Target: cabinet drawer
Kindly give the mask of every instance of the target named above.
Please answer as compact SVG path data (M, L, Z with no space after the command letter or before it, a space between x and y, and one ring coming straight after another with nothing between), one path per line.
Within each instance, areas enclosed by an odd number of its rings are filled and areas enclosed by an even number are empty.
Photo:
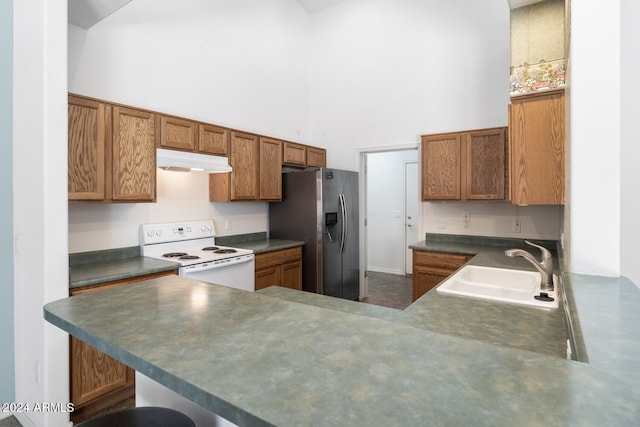
M255 255L255 270L257 270L298 260L301 260L302 252L300 247L291 248L275 251Z
M470 257L466 255L446 253L437 252L419 251L414 250L414 264L418 265L450 269L455 270L467 262Z

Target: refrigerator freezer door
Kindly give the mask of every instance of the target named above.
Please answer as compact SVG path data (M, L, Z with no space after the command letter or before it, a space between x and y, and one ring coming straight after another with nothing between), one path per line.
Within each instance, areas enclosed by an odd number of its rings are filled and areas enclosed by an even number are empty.
M343 218L340 201L342 185L339 171L327 169L317 171L322 174L322 201L323 217L328 216L337 220L333 223L329 224L325 223L325 231L323 234L322 249L323 263L323 278L322 282L323 294L331 296L342 297L342 262L341 243L343 239Z
M356 172L342 171L342 192L344 196L346 215L346 235L342 257L342 298L353 300L359 299L359 232L358 228L359 212L358 205L359 201L358 194L358 175Z

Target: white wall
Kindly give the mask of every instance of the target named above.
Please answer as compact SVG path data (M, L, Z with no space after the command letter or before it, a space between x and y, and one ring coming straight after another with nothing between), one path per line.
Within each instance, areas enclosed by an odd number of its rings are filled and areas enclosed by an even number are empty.
M572 1L571 6L571 39L568 100L570 112L569 145L569 196L565 222L568 270L577 273L616 276L620 275L621 249L621 236L628 231L621 228L621 126L620 0L599 0L588 2ZM630 170L625 170L625 190L638 181L637 165L632 165ZM628 222L624 225L632 234L634 227ZM625 106L629 109L631 101L627 98Z
M355 169L353 149L357 148L417 143L421 134L507 125L509 62L509 7L505 0L464 0L453 2L434 0L348 0L311 17L311 80L310 115L311 143L328 148L328 164L335 168Z
M427 233L460 234L464 235L504 237L519 239L533 238L534 239L559 240L562 221L563 208L556 206L519 206L513 205L508 202L431 202L423 204L423 230ZM470 221L465 224L464 215L465 210L470 212ZM515 222L520 222L520 232L513 231ZM444 222L446 228L440 228Z
M118 248L139 245L139 228L141 224L208 219L213 218L217 236L265 231L268 227L267 213L269 208L266 203L251 202L241 203L208 203L208 174L167 171L157 169L157 203L115 204L111 205L82 203L69 204L69 253L73 253L113 248ZM225 229L225 221L229 222L230 230Z
M14 0L13 167L14 249L15 373L16 381L15 402L29 403L31 408L37 403L47 402L66 404L69 398L68 379L68 341L67 334L43 320L43 304L68 296L67 217L67 135L66 38L67 0ZM28 417L35 426L64 426L68 421L68 414L61 412L34 412L17 414L20 418Z
M367 154L367 208L367 270L396 274L405 274L405 241L404 237L405 223L404 165L406 161L418 161L418 153L416 149L400 151ZM421 236L415 240L421 240Z
M306 142L308 134L308 29L306 13L293 0L220 0L212 2L198 0L176 1L136 0L88 30L69 25L69 91L76 93L295 141ZM214 218L218 235L240 234L267 230L267 203L208 203L207 176L198 174L166 175L159 171L157 204L69 205L69 249L70 253L138 245L139 224L169 221ZM231 220L231 230L224 230L224 220Z
M419 142L421 134L501 126L507 126L509 63L509 30L510 16L507 2L502 0L449 2L430 0L405 0L392 2L385 0L349 0L311 17L311 143L328 147L328 165L353 170L355 162L353 150L364 147L389 147ZM515 207L507 203L424 203L422 227L425 232L553 239L560 239L561 207ZM462 220L463 210L472 211L472 220L465 229ZM447 229L435 229L437 219L447 220ZM512 223L521 220L521 233L512 233Z
M1 350L0 355L0 402L15 402L14 314L14 302L13 276L14 272L13 257L13 126L13 6L11 1L0 1L0 91L3 95L0 99L0 199L4 202L0 204L0 345Z
M638 162L640 158L640 146L638 142L637 119L640 112L637 101L640 97L640 84L637 78L640 73L640 28L637 24L640 20L640 3L636 0L621 0L621 136L621 270L620 274L627 277L640 287L640 264L638 260L638 242L640 242L640 227L637 222L640 217L640 200Z
M69 25L69 90L74 92L326 147L329 167L356 169L356 148L417 144L420 134L507 125L509 58L509 8L504 0L464 1L464 5L431 0L350 0L308 17L293 0L255 0L206 2L195 0L184 2L137 0L88 30ZM69 210L69 252L137 245L137 228L141 223L213 217L217 224L232 219L232 231L218 226L218 235L266 231L267 204L210 204L198 177L192 177L184 194L195 194L189 209L173 209L168 181L158 181L158 204L106 205L71 204ZM442 203L425 205L422 229L431 232L559 239L559 207L515 208L508 204L473 204L469 207ZM466 229L456 225L462 210L472 210L473 220ZM513 235L510 224L520 217L523 231ZM433 229L438 218L447 219L448 230Z
M181 0L135 0L88 30L69 25L69 91L77 93L276 137L306 142L308 130L308 97L307 56L308 34L307 16L297 3L291 0Z

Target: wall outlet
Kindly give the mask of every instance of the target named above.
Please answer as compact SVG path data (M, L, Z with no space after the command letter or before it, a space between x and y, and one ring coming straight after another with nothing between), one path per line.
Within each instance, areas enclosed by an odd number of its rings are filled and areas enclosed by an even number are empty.
M447 220L443 218L438 218L436 222L436 229L447 229Z
M515 233L521 233L521 223L519 219L516 219L514 223L513 222L513 227L512 232Z
M466 210L464 211L463 212L463 221L466 223L470 222L470 211Z
M225 230L232 230L232 225L231 220L225 220Z

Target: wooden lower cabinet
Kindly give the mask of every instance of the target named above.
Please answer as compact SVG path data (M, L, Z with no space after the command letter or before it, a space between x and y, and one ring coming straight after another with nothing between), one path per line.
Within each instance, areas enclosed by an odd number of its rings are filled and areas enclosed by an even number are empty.
M255 257L255 291L271 286L280 286L298 290L302 289L302 247L295 247L275 251L258 254Z
M413 302L429 291L449 276L468 261L472 257L469 255L456 254L437 252L421 251L413 250L412 298Z
M97 349L74 337L70 337L70 400L74 406L74 411L71 415L71 421L77 423L89 418L100 411L119 402L135 395L135 371ZM72 289L69 296L74 296L129 284L157 277L178 274L177 270L170 271L141 276L125 280L108 282L96 285Z

